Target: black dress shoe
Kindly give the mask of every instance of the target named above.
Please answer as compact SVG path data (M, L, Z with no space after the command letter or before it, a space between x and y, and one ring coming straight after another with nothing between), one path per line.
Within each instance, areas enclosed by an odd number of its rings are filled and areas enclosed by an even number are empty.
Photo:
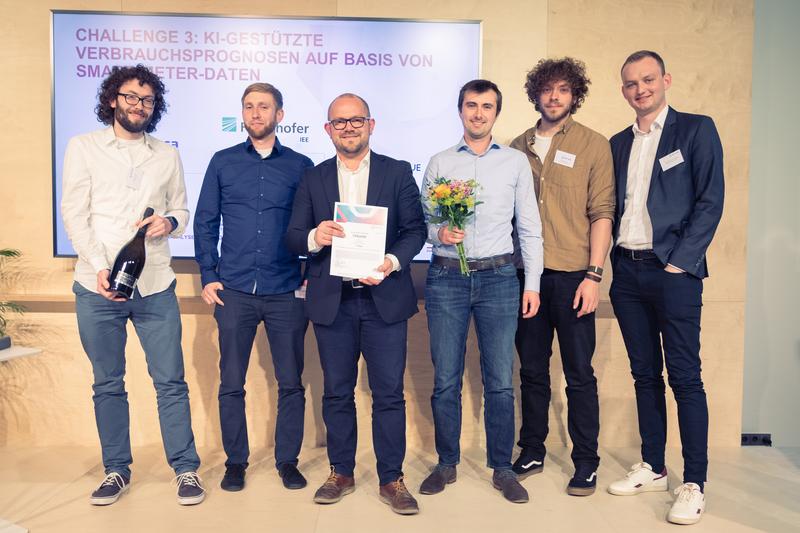
M307 481L294 464L287 463L280 466L278 471L283 483L284 487L291 490L302 489L307 485Z
M226 472L221 482L220 486L223 490L230 491L241 491L245 485L245 473L246 467L242 465L234 464L226 467Z

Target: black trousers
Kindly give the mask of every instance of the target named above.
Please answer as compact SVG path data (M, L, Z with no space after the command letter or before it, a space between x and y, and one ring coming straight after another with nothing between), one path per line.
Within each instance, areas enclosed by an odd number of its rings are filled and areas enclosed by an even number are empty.
M703 485L707 473L708 407L701 375L700 342L700 325L703 281L686 273L668 273L658 259L634 260L625 256L616 248L613 264L614 276L610 291L610 297L628 353L635 387L640 436L642 440L642 458L657 471L663 470L667 428L667 415L663 369L666 363L669 384L677 404L678 418L684 463L684 482L693 482Z
M539 458L546 454L545 441L549 432L548 417L551 392L549 368L554 332L558 335L563 369L567 384L566 391L568 403L568 430L573 446L571 457L575 465L598 466L599 409L596 378L591 364L596 342L594 313L577 318L578 310L572 308L575 292L585 276L585 271L567 272L545 269L541 278L540 296L541 304L537 315L529 319L520 318L515 341L520 360L522 423L518 445ZM517 271L524 287L524 275L522 270Z

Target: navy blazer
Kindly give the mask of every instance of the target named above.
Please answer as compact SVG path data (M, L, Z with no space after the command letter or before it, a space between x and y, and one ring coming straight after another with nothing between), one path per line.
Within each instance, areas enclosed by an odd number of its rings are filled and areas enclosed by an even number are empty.
M422 210L419 191L409 163L371 152L366 204L389 208L385 251L397 257L402 270L393 272L378 285L369 289L379 314L387 324L406 320L419 311L409 265L425 243L427 232ZM333 220L334 203L340 200L336 156L306 171L298 187L286 236L287 247L294 253L308 256L307 271L306 314L312 322L328 326L335 320L341 298L342 278L330 275L331 247L327 246L317 253L308 255L308 233L325 220Z
M665 264L669 263L701 279L708 276L706 253L722 215L724 194L723 154L721 142L711 117L678 112L669 108L657 150L646 204L653 228L653 249L660 261ZM613 236L616 244L620 221L624 212L628 166L634 135L631 126L614 135L610 140L615 170L617 199ZM683 162L663 172L659 159L678 150L682 153Z

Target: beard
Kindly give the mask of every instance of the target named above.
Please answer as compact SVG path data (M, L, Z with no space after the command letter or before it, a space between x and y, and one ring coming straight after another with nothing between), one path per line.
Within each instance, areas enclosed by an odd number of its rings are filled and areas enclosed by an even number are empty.
M358 154L368 146L369 141L369 137L363 138L355 138L357 142L353 144L347 141L354 138L350 137L345 139L344 138L334 142L334 144L338 151L347 154L354 155Z
M550 123L556 123L560 121L570 114L571 107L565 105L560 112L554 109L552 115L549 109L545 108L544 114L547 119Z
M256 129L251 127L245 123L245 129L251 138L257 140L261 140L266 138L272 134L275 130L277 123L272 121L263 125L260 129Z
M136 123L132 122L128 117L127 110L123 110L120 106L117 106L114 115L115 121L126 130L131 133L140 133L145 131L150 123L152 118L152 114L144 117L140 122Z

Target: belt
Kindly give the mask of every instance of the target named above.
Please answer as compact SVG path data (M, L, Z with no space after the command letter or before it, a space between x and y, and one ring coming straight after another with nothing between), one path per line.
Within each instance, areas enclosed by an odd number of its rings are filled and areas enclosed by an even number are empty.
M342 281L343 289L361 289L367 286L363 284L357 279L351 279Z
M617 247L617 253L626 258L635 261L650 260L659 259L653 249L638 250L634 250L628 249L621 247Z
M509 253L490 257L470 260L466 261L470 271L478 271L489 270L499 266L510 264L514 262L513 254ZM460 259L434 255L432 257L432 264L455 268L460 268Z

